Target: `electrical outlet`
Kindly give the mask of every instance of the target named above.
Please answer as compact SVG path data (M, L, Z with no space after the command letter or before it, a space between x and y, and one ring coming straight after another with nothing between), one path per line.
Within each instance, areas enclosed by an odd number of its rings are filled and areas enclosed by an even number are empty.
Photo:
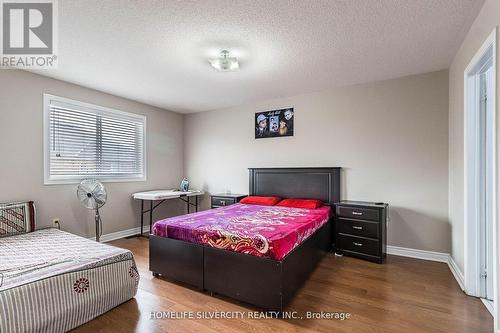
M58 227L56 228L60 229L60 220L59 218L55 218L52 220L53 226L54 227Z

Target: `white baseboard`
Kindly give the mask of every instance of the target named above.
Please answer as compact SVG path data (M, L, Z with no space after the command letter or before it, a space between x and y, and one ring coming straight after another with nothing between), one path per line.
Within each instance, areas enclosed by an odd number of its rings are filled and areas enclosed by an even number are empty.
M465 289L465 280L463 272L460 269L452 257L449 255L448 265L451 271L459 285L462 291L466 290Z
M462 291L465 290L464 285L464 275L457 265L453 259L450 254L431 251L427 251L423 250L399 247L395 246L387 246L387 253L393 255L408 257L419 259L439 262L446 263L460 287Z
M434 261L448 263L449 254L445 253L435 252L416 249L393 246L387 245L387 254L394 255L414 258L419 259Z
M464 276L450 255L446 253L435 252L416 249L393 246L387 245L387 254L426 260L447 263L453 275L457 281L461 289L464 290ZM104 243L123 238L136 235L140 233L140 227L136 227L130 229L102 235L100 241ZM145 225L143 230L149 230L149 225ZM95 240L95 237L89 238Z
M106 243L115 240L120 239L131 236L138 235L140 232L140 227L136 227L129 229L125 230L106 234L101 235L100 240L100 242ZM143 229L146 234L149 230L149 223L148 225L144 225ZM90 237L89 239L96 240L95 235L94 237Z
M494 318L494 306L492 301L486 300L482 298L480 298L483 304L487 309Z

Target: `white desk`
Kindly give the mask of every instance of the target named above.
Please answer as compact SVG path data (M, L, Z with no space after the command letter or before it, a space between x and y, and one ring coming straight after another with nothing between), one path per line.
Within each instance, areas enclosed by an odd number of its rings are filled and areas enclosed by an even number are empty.
M199 191L193 190L184 192L176 190L155 190L151 191L147 191L134 193L132 195L133 199L141 200L141 231L138 236L143 236L144 214L149 213L150 235L152 231L153 217L153 211L166 200L173 199L179 199L187 203L187 213L190 214L190 205L195 206L195 211L198 212L198 196L204 195L204 191ZM149 201L150 205L149 209L144 210L144 201ZM195 201L193 204L190 200L190 197L195 197ZM159 201L159 202L155 204L155 201Z

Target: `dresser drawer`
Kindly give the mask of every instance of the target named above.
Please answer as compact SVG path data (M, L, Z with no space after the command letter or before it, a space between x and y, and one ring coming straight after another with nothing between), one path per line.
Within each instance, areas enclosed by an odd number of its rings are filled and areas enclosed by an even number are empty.
M213 197L212 198L212 206L221 207L227 206L232 204L236 203L236 199L232 198Z
M375 209L363 208L354 207L350 206L337 206L337 216L344 217L359 219L370 220L375 221L379 221L380 216L379 214L379 210Z
M355 220L345 219L341 218L337 218L336 226L337 232L341 233L370 238L379 238L379 223L375 222L366 222Z
M379 241L375 240L358 237L342 234L338 233L338 247L341 249L354 252L375 256L380 256L379 249Z

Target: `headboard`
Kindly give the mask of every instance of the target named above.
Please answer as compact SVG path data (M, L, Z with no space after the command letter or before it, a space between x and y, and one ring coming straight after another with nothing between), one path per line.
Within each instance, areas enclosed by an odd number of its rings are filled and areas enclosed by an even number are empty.
M29 201L25 202L0 203L0 237L15 235L34 231L36 220L35 207L33 201Z
M325 167L301 168L249 168L249 194L260 196L276 196L284 198L318 199L329 205L340 201L340 167Z

